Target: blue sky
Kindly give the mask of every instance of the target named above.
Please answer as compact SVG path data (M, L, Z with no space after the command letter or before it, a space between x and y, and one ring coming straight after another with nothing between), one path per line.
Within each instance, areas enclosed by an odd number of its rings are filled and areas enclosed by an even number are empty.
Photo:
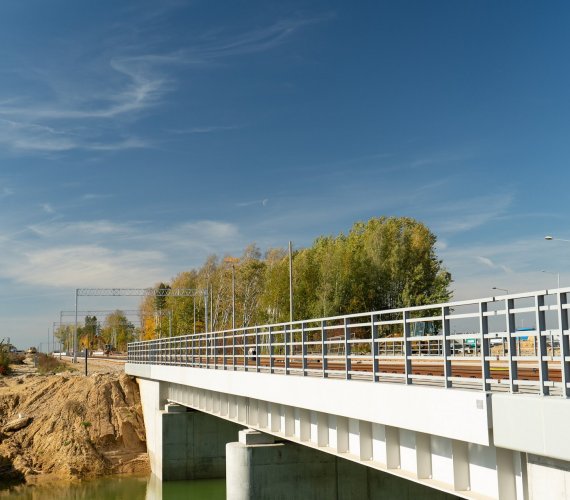
M492 286L518 291L554 287L557 278L540 270L560 272L562 285L570 285L570 243L544 240L545 234L570 239L568 223L570 74L570 7L567 2L493 1L252 1L248 2L142 1L3 0L0 4L0 303L3 334L22 347L41 342L61 310L73 309L75 287L148 287L202 263L208 254L237 254L251 241L262 247L310 244L317 235L346 232L353 222L381 215L411 216L426 223L438 237L438 252L453 275L456 299L493 295ZM117 301L109 307L126 307Z

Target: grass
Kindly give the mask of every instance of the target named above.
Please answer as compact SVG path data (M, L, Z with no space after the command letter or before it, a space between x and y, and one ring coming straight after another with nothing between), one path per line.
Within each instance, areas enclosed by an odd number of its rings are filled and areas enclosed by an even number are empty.
M57 373L65 371L69 371L71 369L66 364L61 362L53 356L49 356L42 353L37 353L37 369L40 374Z

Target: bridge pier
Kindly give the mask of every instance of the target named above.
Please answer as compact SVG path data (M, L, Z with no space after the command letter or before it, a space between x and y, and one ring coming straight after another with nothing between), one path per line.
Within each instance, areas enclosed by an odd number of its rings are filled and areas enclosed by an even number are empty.
M253 430L239 431L239 441L228 443L226 447L226 479L228 500L250 500L262 498L270 498L284 500L295 500L301 498L310 498L316 500L343 499L394 500L410 500L421 498L428 500L451 500L454 496L367 467L312 448L288 442L276 442L273 436Z
M147 380L139 380L144 419L147 432L147 446L152 472L159 480L166 481L224 478L226 473L225 448L226 443L235 440L235 436L242 427L234 423L173 403L167 404L161 383Z

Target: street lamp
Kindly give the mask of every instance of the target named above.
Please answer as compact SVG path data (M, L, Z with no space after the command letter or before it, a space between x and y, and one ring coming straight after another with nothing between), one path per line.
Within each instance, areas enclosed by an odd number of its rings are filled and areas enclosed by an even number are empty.
M541 270L542 273L550 274L558 276L557 277L557 288L560 288L560 273L556 272L553 272L545 270Z
M496 287L492 287L493 290L497 290L504 291L507 295L509 292L509 290L507 289Z
M290 240L288 245L289 263L289 299L290 313L290 317L291 329L292 327L293 319L294 315L293 292L293 276L292 247L292 243Z
M548 235L544 237L544 239L550 241L554 240L559 241L570 242L570 240L566 239L558 238L556 238L550 235Z

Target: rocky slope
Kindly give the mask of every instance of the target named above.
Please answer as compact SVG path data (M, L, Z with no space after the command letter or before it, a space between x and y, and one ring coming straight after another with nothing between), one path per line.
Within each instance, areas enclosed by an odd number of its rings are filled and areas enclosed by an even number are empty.
M124 374L95 374L87 377L76 374L64 374L43 376L31 374L0 379L0 478L9 471L11 465L12 471L24 476L40 474L48 474L72 478L131 472L145 472L149 469L143 420L138 389L135 380Z

